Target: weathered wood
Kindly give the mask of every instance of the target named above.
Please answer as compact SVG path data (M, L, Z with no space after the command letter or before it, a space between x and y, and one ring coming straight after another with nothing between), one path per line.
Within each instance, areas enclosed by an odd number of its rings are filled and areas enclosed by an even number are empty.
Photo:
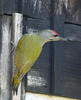
M59 43L55 43L55 49L52 50L52 47L51 50L49 44L47 44L44 48L42 53L35 65L28 74L27 79L28 77L27 91L45 93L49 94L51 89L53 94L55 94L65 96L76 97L81 98L80 94L81 92L81 84L80 86L81 80L81 66L80 60L81 56L80 54L81 52L80 43L67 43L57 42ZM11 13L15 11L18 12L22 12L24 15L24 32L25 34L28 30L30 28L38 30L46 29L51 27L52 29L54 28L61 36L74 37L74 38L77 37L77 39L81 40L81 27L80 29L81 19L81 5L80 7L81 2L80 0L16 0L16 3L15 0L1 0L0 3L0 14L13 14ZM0 74L0 90L1 92L0 97L3 98L2 100L8 100L6 99L10 97L9 96L5 99L5 97L10 91L11 87L8 86L8 89L6 84L10 84L11 79L10 77L10 81L7 76L12 75L9 73L13 72L11 70L12 67L10 67L11 60L12 60L15 58L10 59L11 58L9 55L10 46L9 48L8 43L10 43L10 39L12 41L15 41L15 45L17 45L18 38L18 35L21 35L22 31L22 25L19 23L22 23L22 19L23 18L19 19L18 14L14 14L13 17L13 23L12 36L11 33L11 29L10 24L11 26L11 17L7 16L0 17L0 43L1 44L0 49L0 62L1 64L0 69L1 67ZM72 22L77 23L80 25L79 26L70 24L68 23L65 24L66 20L68 22ZM50 74L50 65L52 65L52 68L55 73L54 74ZM5 73L3 67L3 64L5 69L10 69L8 74L8 70L6 70L6 74L4 76L3 73ZM3 83L2 78L3 80L5 76L6 80L5 85ZM22 86L22 94L25 90L23 84ZM3 41L3 36L6 40L6 34L7 36L7 42L5 41ZM21 97L22 100L23 100L24 96L24 93ZM55 52L53 53L55 57L52 57L52 52ZM4 58L3 60L3 55L8 55ZM55 5L52 8L51 4ZM6 53L4 48L8 48L5 50L7 51ZM52 51L51 54L50 56L50 51ZM12 66L14 63L15 62L12 62ZM54 64L54 70L53 67L53 62ZM7 59L9 59L9 64ZM51 79L51 84L50 81L50 77ZM3 88L7 88L6 90ZM9 3L8 4L8 5L5 4ZM10 4L14 3L13 4L13 5ZM4 26L4 27L1 26L5 25ZM5 30L9 29L8 30L8 31ZM3 61L4 63L4 64L2 63ZM51 19L51 24L50 22ZM54 58L54 63L53 61ZM55 81L55 85L54 83ZM51 86L52 84L52 88Z
M15 12L22 12L22 14L23 14L30 17L38 18L49 19L50 15L50 0L0 0L4 3L1 5L2 7L1 11L2 10L3 10L3 14L11 14Z
M12 37L12 42L13 42L15 46L15 50L19 39L21 38L22 34L22 23L23 19L22 14L17 13L13 13L12 18L12 34L13 32ZM13 76L17 73L16 72L15 70L17 70L16 67L17 66L14 67L13 68L13 73L14 71ZM13 66L14 66L14 55L13 57Z
M55 96L51 95L47 95L43 94L34 93L28 92L30 93L26 93L26 97L25 100L33 100L31 99L36 100L77 100L79 99L75 99L66 97L59 96L53 95Z
M10 53L11 47L10 49L11 34L11 17L7 16L3 15L5 16L0 16L0 100L12 100L12 96L11 85L12 75L12 71L11 60Z
M1 7L0 12L0 14L11 14L15 12L20 12L25 15L29 17L38 18L45 19L49 19L52 13L50 13L51 7L51 0L0 0L0 9ZM80 7L81 1L79 0L52 0L52 4L55 4L53 3L57 2L57 7L53 6L55 7L53 8L58 10L56 11L58 14L62 14L61 13L64 8L65 12L66 10L67 16L69 16L67 20L72 22L79 23L81 24L81 19L80 21L81 15L80 10L81 12L81 5Z
M62 95L67 96L81 99L81 94L80 96L81 90L81 42L68 42L66 43L65 43L63 47L64 47L64 56L63 60L64 58L63 66L64 82L64 94ZM65 36L72 38L77 38L75 39L81 41L81 27L76 25L66 24L64 26L64 33L66 32Z
M48 20L41 20L43 19L39 20L41 19L36 19L24 17L23 23L24 21L24 25L23 29L24 33L27 33L29 29L37 30L41 30L50 28L50 21Z
M18 13L14 13L12 16L12 34L13 32L12 36L12 40L14 43L16 48L18 41L22 35L23 29L23 22L22 24L23 19L23 15ZM15 99L20 100L20 96L21 88L20 86L18 90L18 95L17 96L13 96L13 100L17 100ZM14 54L13 57L12 62L13 60L12 64L13 62L13 68L14 74L13 77L16 73L15 72L17 71L16 67L14 63Z
M24 2L23 10L24 8L23 13L25 15L27 15L31 17L45 19L49 19L50 15L51 17L50 12L50 6L51 0L24 0L23 4ZM54 3L54 2L53 1L53 3Z
M80 96L81 90L81 73L80 75L81 71L81 64L80 60L81 56L80 52L81 50L81 43L79 42L69 42L61 43L63 42L58 42L57 44L56 42L55 49L55 59L56 57L55 62L56 60L55 65L55 94L59 95L64 96L75 98L81 98L81 94ZM75 1L79 2L76 0L73 1L75 5L72 4L72 1L70 0L66 3L67 7L68 8L68 7L72 7L73 8L66 9L64 7L64 0L55 0L58 1L55 5L56 11L54 18L55 19L54 26L56 31L60 33L61 37L62 36L64 35L65 37L76 38L76 40L80 40L81 42L81 27L77 25L69 24L70 23L64 24L67 18L69 22L72 21L74 21L76 23L80 23L79 21L81 20L80 18L76 20L76 18L72 19L73 17L73 15L71 16L68 15L73 13L70 13L74 11L74 8L76 8L75 4L76 5L74 1ZM71 5L68 5L68 4L70 1ZM68 12L68 11L72 11L70 12L69 13ZM73 5L73 7L71 6ZM77 16L79 16L78 14ZM66 11L67 9L67 12Z
M7 14L11 14L15 12L15 11L18 12L17 7L16 9L17 6L15 0L0 0L0 9L1 7L0 11L0 15Z
M3 0L0 0L0 15L4 14L3 13Z
M21 96L20 100L25 100L25 87L26 89L25 82L28 80L25 81L26 78L25 75L21 83L21 94L20 98Z
M81 1L79 0L66 0L64 1L68 1L67 4L66 12L67 14L66 21L71 22L73 22L81 25L81 5L80 7Z

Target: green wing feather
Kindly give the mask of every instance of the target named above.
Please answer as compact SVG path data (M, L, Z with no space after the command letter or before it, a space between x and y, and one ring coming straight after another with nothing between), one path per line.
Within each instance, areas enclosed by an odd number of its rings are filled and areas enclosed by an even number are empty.
M42 50L42 46L40 38L35 34L36 35L30 34L25 34L27 35L23 35L21 39L19 40L16 51L15 59L15 63L18 70L18 74L14 77L13 82L13 90L17 90L18 87L20 82L21 82L21 81L23 77L30 69L35 62L39 56Z

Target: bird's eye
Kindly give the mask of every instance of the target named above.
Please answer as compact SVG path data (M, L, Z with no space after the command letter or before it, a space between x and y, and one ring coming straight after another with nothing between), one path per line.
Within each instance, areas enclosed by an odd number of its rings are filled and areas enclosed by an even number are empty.
M54 37L57 37L59 35L53 34Z
M56 37L59 35L54 35Z

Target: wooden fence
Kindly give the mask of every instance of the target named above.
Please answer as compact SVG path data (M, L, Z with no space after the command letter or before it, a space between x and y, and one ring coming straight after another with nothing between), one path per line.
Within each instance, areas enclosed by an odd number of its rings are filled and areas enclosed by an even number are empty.
M61 36L75 38L81 41L81 5L80 7L81 1L79 0L0 0L0 100L10 100L14 99L16 100L16 97L13 97L11 84L14 70L15 70L14 59L13 53L10 53L10 52L12 48L11 41L12 41L16 44L18 40L18 36L28 32L29 29L41 30L50 28L56 30ZM21 87L21 93L18 98L22 100L24 100L24 92L27 91L40 93L47 94L63 96L75 98L81 98L81 42L64 42L66 43L61 42L53 43L52 42L45 45L41 54L41 55L29 73L25 77L25 81L22 82Z

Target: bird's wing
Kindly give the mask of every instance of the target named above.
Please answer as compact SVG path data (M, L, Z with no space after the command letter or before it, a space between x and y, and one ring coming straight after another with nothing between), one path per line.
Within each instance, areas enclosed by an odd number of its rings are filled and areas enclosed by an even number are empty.
M39 40L36 39L39 39L35 36L31 37L33 36L27 35L25 35L19 40L16 52L15 61L16 67L20 70L25 69L27 72L28 68L29 70L30 68L37 59L39 57L42 47L40 45Z

